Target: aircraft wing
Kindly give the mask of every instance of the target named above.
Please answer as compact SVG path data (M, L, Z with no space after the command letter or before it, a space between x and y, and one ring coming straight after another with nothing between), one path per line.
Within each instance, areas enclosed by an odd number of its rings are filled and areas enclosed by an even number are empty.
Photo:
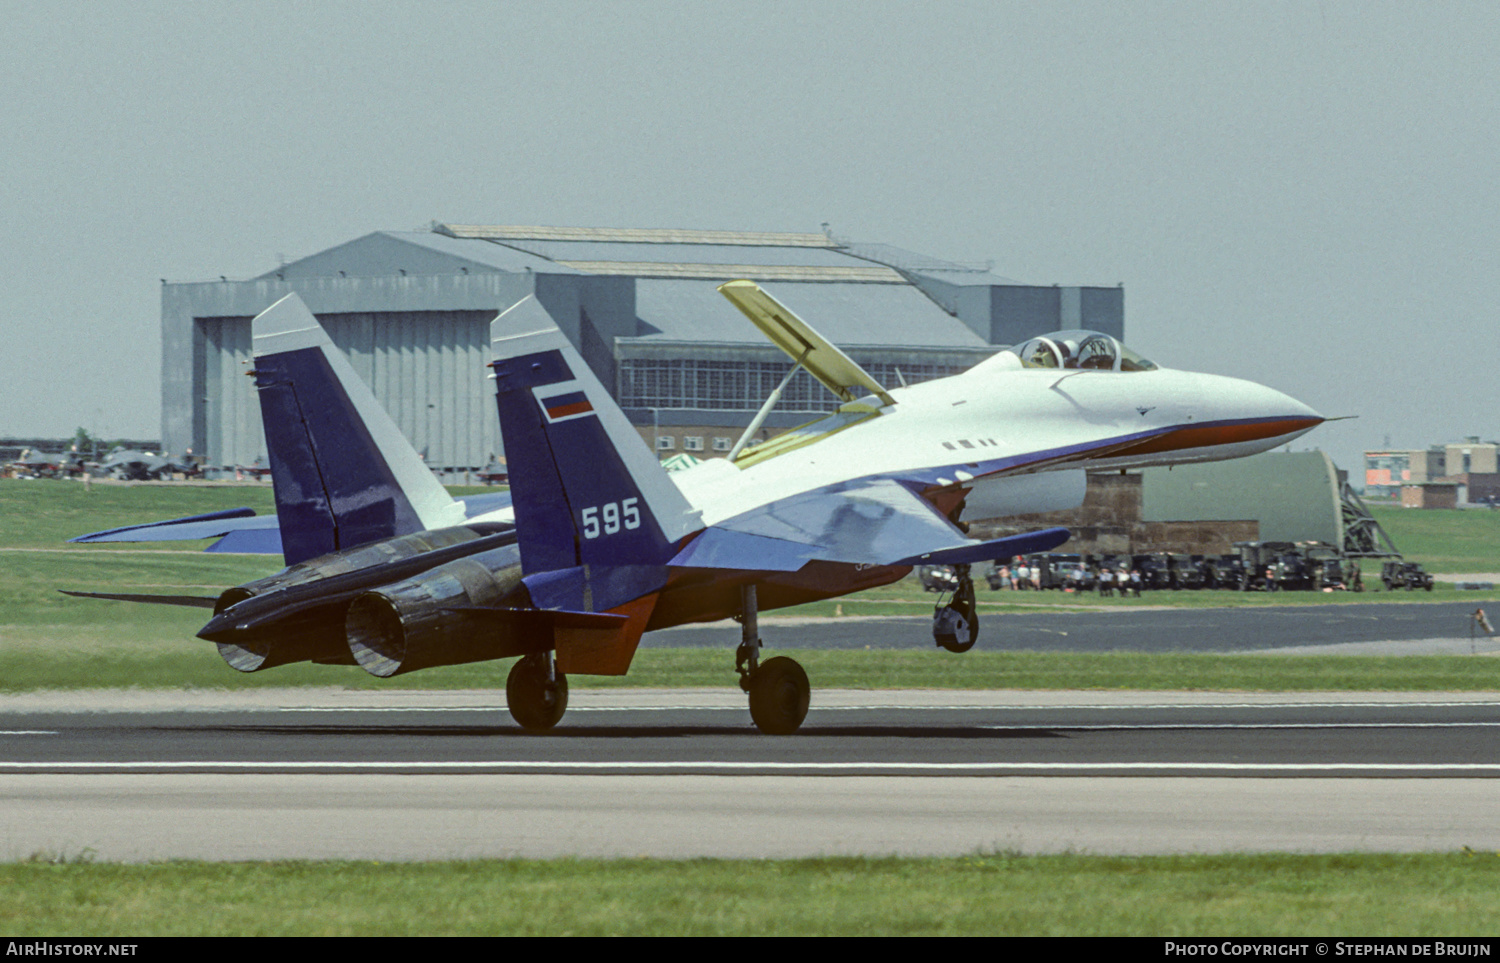
M990 541L972 540L911 489L890 478L854 482L777 501L709 527L671 560L670 566L767 571L796 571L812 560L868 565L967 564L1050 550L1069 539L1068 529L1052 528Z
M873 393L886 405L896 403L883 386L851 359L794 313L750 280L735 280L722 285L717 289L729 300L777 346L805 368L845 403Z
M188 541L217 538L216 542L206 548L208 552L255 554L282 554L282 546L278 515L258 515L252 508L244 507L157 522L121 527L83 535L68 540L73 543ZM510 507L511 501L509 491L467 496L457 499L463 506L466 518L473 518Z

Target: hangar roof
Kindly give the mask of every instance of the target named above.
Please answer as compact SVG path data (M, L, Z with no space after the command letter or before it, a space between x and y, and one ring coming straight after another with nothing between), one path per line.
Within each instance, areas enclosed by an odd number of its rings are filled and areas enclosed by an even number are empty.
M973 285L1012 285L1020 282L993 274L989 264L982 267L956 263L909 251L892 245L877 243L852 243L845 246L845 250L853 256L885 264L906 272L929 275L954 284Z
M768 265L828 266L859 266L867 263L835 250L806 247L756 246L749 251L746 246L697 244L663 244L575 241L505 241L491 243L526 251L557 261L598 261L724 264L749 263Z
M719 283L740 278L774 284L774 293L836 343L864 347L978 350L1016 333L997 323L989 291L1018 283L990 272L989 265L961 264L883 244L855 243L820 233L458 225L434 223L429 230L376 232L280 267L262 278L289 281L297 278L483 275L488 273L627 277L634 280L634 316L631 320L631 294L610 295L624 312L603 323L607 338L628 340L640 346L678 342L757 344L761 340L715 290Z
M340 274L352 277L370 277L394 275L399 272L418 275L459 273L460 269L503 272L544 271L551 273L580 273L540 256L497 244L458 239L427 231L379 231L284 265L263 275L261 279L318 277Z
M840 285L789 281L775 285L775 297L811 323L832 342L846 347L873 346L969 347L994 349L961 321L947 314L918 290L908 285ZM765 338L718 291L715 281L643 279L636 284L636 312L640 319L657 330L646 338L653 340L764 344Z
M783 232L745 232L680 229L638 229L520 226L455 225L434 223L432 231L456 238L476 238L490 240L541 240L710 244L818 247L837 247L838 243L826 234Z
M711 280L747 279L786 282L820 282L911 285L914 273L962 285L1015 284L982 268L954 263L881 244L851 244L820 234L634 229L511 227L434 224L430 231L379 231L282 266L261 276L287 278L339 275L361 277L407 274L450 274L464 271L535 272Z

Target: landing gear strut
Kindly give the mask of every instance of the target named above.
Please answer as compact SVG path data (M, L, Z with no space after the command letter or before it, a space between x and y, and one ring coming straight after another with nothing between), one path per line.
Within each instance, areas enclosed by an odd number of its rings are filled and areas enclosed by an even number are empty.
M966 564L954 566L958 582L949 604L935 607L932 630L936 645L952 652L959 653L967 651L975 644L979 631L973 582L970 576L970 566Z
M566 675L557 671L553 652L526 655L516 662L509 674L506 686L507 705L515 721L528 731L538 732L549 730L559 722L567 708L568 690Z
M749 694L749 706L752 719L762 733L776 735L794 734L804 721L810 703L810 687L806 673L796 660L785 657L772 658L761 664L759 660L759 648L756 590L754 585L742 587L741 642L736 651L736 668L741 688Z

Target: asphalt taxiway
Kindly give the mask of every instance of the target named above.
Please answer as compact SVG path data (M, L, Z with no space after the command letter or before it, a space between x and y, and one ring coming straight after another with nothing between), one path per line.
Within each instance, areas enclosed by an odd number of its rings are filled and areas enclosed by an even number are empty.
M1306 604L1220 608L1131 607L1117 608L1040 606L1034 611L995 613L981 611L979 647L991 651L1262 653L1292 649L1333 654L1329 646L1393 645L1392 654L1419 654L1405 643L1444 643L1431 650L1458 653L1500 651L1500 644L1478 629L1472 616L1485 600L1461 602L1417 603ZM841 649L931 649L930 614L923 616L924 606L916 605L911 616L840 618L762 617L760 634L768 647ZM730 648L738 641L738 626L730 621L707 625L689 625L652 633L642 640L645 647ZM1002 592L981 595L980 602L1026 603L1036 592Z

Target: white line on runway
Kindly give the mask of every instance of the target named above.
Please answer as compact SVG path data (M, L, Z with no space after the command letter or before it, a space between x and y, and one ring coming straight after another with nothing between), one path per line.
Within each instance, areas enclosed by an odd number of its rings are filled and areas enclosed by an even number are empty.
M1138 705L1098 704L1027 705L1021 704L944 704L922 705L873 703L862 705L810 706L810 712L855 711L919 711L1094 710L1109 711L1132 710L1198 710L1237 709L1282 710L1289 708L1343 709L1348 708L1416 708L1497 707L1497 702L1482 701L1411 702L1325 702L1142 704ZM386 712L411 713L493 713L503 710L504 706L373 706L279 706L279 712L373 713ZM746 711L743 704L728 705L569 706L568 715L586 712L708 711Z
M36 730L0 730L0 736L16 736L39 735L57 735L58 731Z
M1150 762L1117 763L1055 762L933 763L909 762L740 762L716 760L676 761L551 762L534 760L422 762L374 761L272 762L250 761L166 761L90 762L0 762L0 772L129 772L149 770L218 770L253 773L281 773L312 770L356 772L413 771L443 773L507 771L570 772L601 772L709 770L723 772L766 772L832 773L847 772L905 774L935 772L968 773L1097 773L1159 771L1218 773L1248 772L1309 774L1324 773L1489 774L1500 776L1500 763L1452 764L1347 763L1337 764Z
M1018 730L1115 731L1150 730L1214 730L1218 729L1239 730L1283 729L1372 729L1387 728L1410 729L1433 728L1471 728L1500 726L1500 722L1403 722L1357 723L1224 723L1203 724L1184 722L1179 723L1127 724L1066 724L1055 725L1033 724L992 724L974 727L982 729L1011 731Z

